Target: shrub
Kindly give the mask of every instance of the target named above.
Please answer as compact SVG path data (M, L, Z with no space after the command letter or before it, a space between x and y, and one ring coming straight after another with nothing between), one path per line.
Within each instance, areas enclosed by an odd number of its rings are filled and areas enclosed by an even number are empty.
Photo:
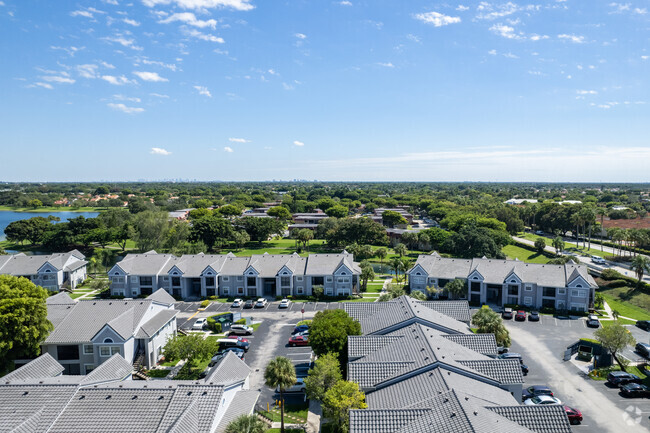
M615 280L609 281L606 285L611 288L615 288L628 286L631 284L627 281L622 279L617 279Z
M604 269L601 273L600 277L604 280L610 280L621 279L625 277L619 272L613 269Z
M212 332L217 333L221 333L222 331L222 326L220 322L218 322L211 317L207 318L207 323L208 327Z
M243 324L245 325L247 321L245 320L247 319L243 318L241 319L240 319L234 322L236 324Z
M208 300L212 301L216 301L218 299L217 296L211 295L213 296L209 296L208 299Z
M207 308L210 304L210 301L208 300L203 300L200 305L202 309L203 308Z

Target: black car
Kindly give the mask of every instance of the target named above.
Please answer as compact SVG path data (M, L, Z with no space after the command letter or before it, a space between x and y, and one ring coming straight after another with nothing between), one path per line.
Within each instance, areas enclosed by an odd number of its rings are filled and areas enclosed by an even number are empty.
M621 371L613 371L608 374L607 378L607 382L615 386L619 386L624 385L630 383L641 383L642 380L637 376L633 374Z
M538 321L540 320L540 316L538 311L531 311L528 316L528 320L531 321Z
M524 389L522 392L522 401L536 396L543 395L553 396L552 390L546 386L542 385L534 385Z
M244 360L245 353L244 349L239 348L235 347L231 347L223 350L221 350L211 359L214 359L219 356L223 357L226 353L230 351L235 353L241 360Z
M253 308L254 304L253 300L246 300L243 307L245 309L249 309Z
M505 353L498 355L499 360L500 359L515 359L519 360L519 362L523 364L523 362L522 355L518 353L510 352L506 353Z
M307 325L299 325L301 326L296 326L292 332L291 335L294 335L305 331L309 331L309 326Z
M650 344L644 343L637 343L635 347L635 351L641 355L646 358L650 358Z
M513 315L513 311L511 307L510 309L509 306L507 309L506 307L502 313L502 317L503 319L508 320L512 319Z
M529 369L528 366L522 363L520 364L521 366L522 373L524 376L527 375L529 373Z
M650 396L650 388L642 384L634 383L629 383L621 386L621 394L627 397L646 397Z
M498 349L497 350L498 354L504 354L509 352L509 351L508 347L500 346L496 348Z
M635 325L641 329L648 331L650 330L650 321L646 320L641 320L643 321L637 321Z

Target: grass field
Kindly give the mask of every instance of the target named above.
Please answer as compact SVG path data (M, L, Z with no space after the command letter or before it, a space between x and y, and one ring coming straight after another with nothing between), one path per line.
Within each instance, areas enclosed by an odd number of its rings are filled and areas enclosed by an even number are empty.
M616 323L620 324L621 325L633 325L637 322L635 321L624 319L618 319L617 321L611 320L605 320L601 321L601 325L604 327L611 326Z
M599 249L593 247L594 244L592 242L592 248L588 248L578 247L574 244L569 243L565 241L565 251L568 251L580 254L589 255L594 255L602 257L611 256L611 253L604 252ZM545 239L546 245L552 247L552 239L548 238L544 236L540 236L530 233L517 234L517 236L534 242L539 238ZM589 243L587 241L587 246Z
M305 404L293 405L287 404L285 407L285 423L298 423L300 424L306 422L307 418L308 410L308 403L303 403ZM279 408L272 408L270 412L264 411L259 412L266 417L270 419L275 422L280 422L281 416Z
M600 289L598 292L602 294L605 300L612 310L616 310L622 316L637 320L650 320L650 295L646 293L627 287L616 288Z
M552 257L539 253L533 249L529 249L515 245L506 245L502 250L507 257L511 259L518 259L525 262L532 263L540 263L544 264L548 262Z
M81 207L77 208L69 207L41 206L43 207L32 208L7 206L0 206L0 211L5 211L24 212L28 213L61 212L99 212L103 211L107 209L106 207Z

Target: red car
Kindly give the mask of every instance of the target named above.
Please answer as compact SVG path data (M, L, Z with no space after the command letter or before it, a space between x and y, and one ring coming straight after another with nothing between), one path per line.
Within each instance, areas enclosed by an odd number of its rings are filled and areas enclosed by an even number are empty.
M526 319L526 312L522 310L518 310L515 316L515 320L518 321L525 321Z
M250 341L247 339L239 336L233 335L232 334L223 338L227 339L231 339L236 340L240 342L248 343Z
M288 342L289 347L290 346L307 346L309 345L309 341L308 337L301 335L293 335L295 336L291 336Z
M564 408L567 415L571 424L577 424L581 423L583 419L582 414L579 410L570 407L565 405Z

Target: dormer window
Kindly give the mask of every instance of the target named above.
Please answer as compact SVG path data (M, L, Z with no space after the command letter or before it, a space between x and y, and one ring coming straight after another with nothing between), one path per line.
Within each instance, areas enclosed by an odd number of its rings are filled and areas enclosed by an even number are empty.
M103 342L104 343L113 343L114 341L110 338L105 338Z

